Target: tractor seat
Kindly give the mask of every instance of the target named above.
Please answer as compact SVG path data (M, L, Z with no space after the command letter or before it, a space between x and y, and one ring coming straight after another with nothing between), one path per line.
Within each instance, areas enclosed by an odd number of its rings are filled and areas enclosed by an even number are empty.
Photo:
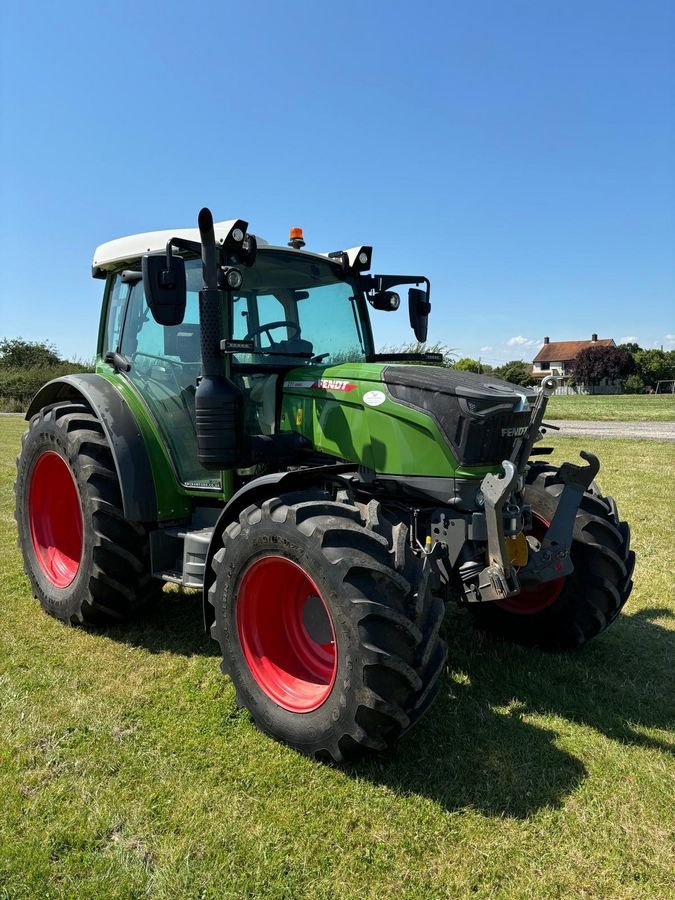
M165 352L169 355L177 357L182 363L200 363L200 328L198 324L184 323L177 326L165 328Z
M309 341L299 338L293 338L277 342L273 345L273 349L277 352L304 357L308 354L313 354L313 344Z
M260 429L262 434L273 434L275 429L276 413L276 387L278 375L255 375L250 378L250 398L257 406Z

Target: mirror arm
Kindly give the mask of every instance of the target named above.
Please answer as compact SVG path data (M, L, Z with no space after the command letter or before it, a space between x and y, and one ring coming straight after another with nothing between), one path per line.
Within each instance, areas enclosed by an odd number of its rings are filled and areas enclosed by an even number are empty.
M167 262L171 261L172 249L187 251L198 257L201 255L201 244L198 242L192 241L179 237L172 237L167 242L166 248Z
M172 237L167 241L166 248L166 269L161 277L163 286L173 286L171 282L167 277L171 271L172 253L173 249L186 251L192 253L198 257L201 255L201 245L197 242L178 237Z
M427 296L430 297L430 280L424 276L392 275L369 275L367 276L362 276L362 283L364 290L371 290L382 291L398 285L407 284L418 285L424 282L427 292Z

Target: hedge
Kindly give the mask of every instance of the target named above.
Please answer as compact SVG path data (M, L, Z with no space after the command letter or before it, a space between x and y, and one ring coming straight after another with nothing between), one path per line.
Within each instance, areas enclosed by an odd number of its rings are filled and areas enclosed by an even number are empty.
M14 367L0 368L0 409L12 412L20 412L25 410L32 398L42 385L53 379L67 374L91 371L90 367L75 363L65 362L57 366L24 368Z

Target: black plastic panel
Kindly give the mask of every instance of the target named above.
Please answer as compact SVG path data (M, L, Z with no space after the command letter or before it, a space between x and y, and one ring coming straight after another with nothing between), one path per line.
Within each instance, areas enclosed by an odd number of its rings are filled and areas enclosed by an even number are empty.
M514 441L529 423L531 414L529 404L536 396L536 392L492 377L432 367L391 366L384 369L383 378L393 398L407 406L424 411L433 417L452 449L459 463L463 465L496 465L510 456Z

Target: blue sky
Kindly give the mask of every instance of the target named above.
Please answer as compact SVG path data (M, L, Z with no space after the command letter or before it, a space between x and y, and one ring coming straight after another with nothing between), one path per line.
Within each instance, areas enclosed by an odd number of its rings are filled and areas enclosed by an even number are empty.
M425 272L433 283L429 339L492 363L533 356L542 338L631 337L644 346L675 347L675 4L658 0L475 0L468 2L215 3L127 2L104 4L28 1L2 5L0 17L0 234L4 263L0 291L0 335L50 340L67 356L91 357L95 348L101 285L89 277L94 246L127 233L193 225L200 206L209 204L217 219L240 217L272 243L285 243L290 225L303 225L309 248L322 251L368 242L374 246L374 271ZM379 345L408 341L412 336L402 313L372 315Z

